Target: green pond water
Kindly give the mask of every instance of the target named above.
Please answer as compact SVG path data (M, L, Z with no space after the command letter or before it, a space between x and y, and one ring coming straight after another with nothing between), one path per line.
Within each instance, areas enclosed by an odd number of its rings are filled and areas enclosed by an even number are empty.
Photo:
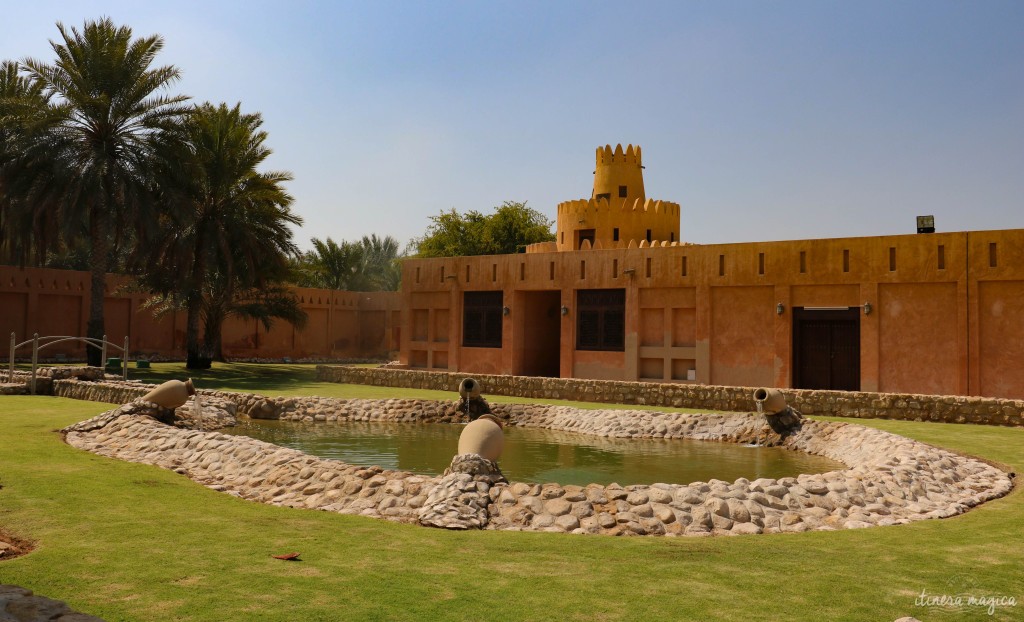
M688 484L695 481L773 478L823 472L845 468L842 464L822 457L778 448L741 446L736 444L690 440L640 439L612 439L541 429L505 427L505 449L498 463L509 481L586 485L592 483L605 485L616 482L622 485L662 483ZM335 459L354 465L375 466L438 476L447 468L456 452L462 425L352 422L311 424L281 421L251 420L222 432L248 436L324 458Z

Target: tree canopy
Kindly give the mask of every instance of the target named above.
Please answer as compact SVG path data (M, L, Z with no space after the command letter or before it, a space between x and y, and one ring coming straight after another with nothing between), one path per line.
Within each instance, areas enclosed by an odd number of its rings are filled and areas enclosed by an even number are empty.
M474 209L461 215L453 208L431 217L431 223L424 236L413 241L418 257L436 257L505 254L524 252L527 245L540 242L553 241L555 237L551 230L554 223L538 211L528 207L526 202L505 201L501 206L494 207L494 214L486 215Z
M81 30L56 24L62 40L50 42L56 59L51 63L29 58L16 65L7 62L3 68L2 134L5 145L0 160L0 202L6 212L3 237L32 236L31 244L5 244L23 259L29 247L38 256L72 238L87 240L91 275L90 302L87 336L99 339L104 333L105 275L113 266L112 251L126 235L139 235L146 208L152 206L148 183L154 139L163 123L181 116L186 97L159 94L180 78L175 66L152 66L164 42L158 35L134 39L131 29L106 19L87 21ZM90 364L99 365L100 349L88 348ZM13 75L13 71L21 72L23 80Z
M301 218L290 211L292 199L282 185L291 179L290 173L277 171L261 172L257 170L270 154L259 113L242 113L239 106L203 104L192 109L181 121L167 127L158 144L156 175L159 197L166 210L162 219L162 232L151 247L149 257L150 269L141 277L144 284L155 293L174 298L187 310L186 335L187 367L205 367L220 353L220 325L227 316L232 302L240 297L253 299L252 289L263 287L286 273L287 258L298 253L289 226L301 224ZM207 339L200 345L199 326L205 314Z
M396 291L400 285L399 242L391 236L379 237L373 234L355 242L343 241L339 244L329 237L325 240L312 238L313 249L303 254L295 264L296 282L299 286L352 291Z

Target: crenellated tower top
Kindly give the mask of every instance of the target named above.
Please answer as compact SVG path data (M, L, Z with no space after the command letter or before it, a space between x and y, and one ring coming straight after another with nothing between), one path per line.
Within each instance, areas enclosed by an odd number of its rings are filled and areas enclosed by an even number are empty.
M613 151L610 145L597 148L592 199L607 199L611 205L632 204L639 200L642 204L646 198L644 190L642 156L640 146L628 145L625 151L619 143Z
M641 146L628 145L625 149L619 143L614 149L609 145L597 147L592 198L561 202L557 209L557 242L532 245L526 252L574 251L598 248L608 249L658 245L675 245L680 243L679 234L680 210L678 203L648 199L644 188Z

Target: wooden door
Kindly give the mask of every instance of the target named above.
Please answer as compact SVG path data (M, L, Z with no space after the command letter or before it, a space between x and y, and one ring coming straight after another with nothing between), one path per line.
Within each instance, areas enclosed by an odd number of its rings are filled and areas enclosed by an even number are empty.
M794 360L794 388L860 391L860 364L859 307L847 309L826 310L794 308L793 350Z

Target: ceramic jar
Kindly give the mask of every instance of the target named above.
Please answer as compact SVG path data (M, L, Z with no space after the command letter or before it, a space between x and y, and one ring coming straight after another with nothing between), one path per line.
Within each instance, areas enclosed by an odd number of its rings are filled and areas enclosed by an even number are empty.
M784 396L778 389L760 388L755 390L753 395L755 402L760 403L764 414L769 415L775 414L787 409L787 404Z
M490 415L484 415L466 425L460 436L458 446L458 455L470 453L477 454L488 460L497 461L502 452L504 444L504 438L501 425L496 418Z
M195 389L190 378L185 381L175 380L170 380L156 387L142 398L145 401L152 402L164 408L174 409L185 404L189 397L195 394Z

